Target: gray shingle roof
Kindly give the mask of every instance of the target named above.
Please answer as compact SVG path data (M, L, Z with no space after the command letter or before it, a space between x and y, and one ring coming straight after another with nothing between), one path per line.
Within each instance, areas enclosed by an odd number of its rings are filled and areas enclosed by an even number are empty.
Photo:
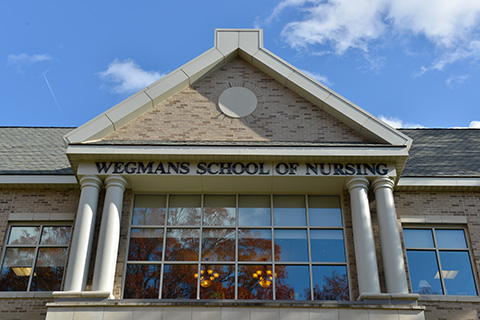
M65 153L66 149L62 138L61 137L75 128L58 128L36 127L0 127L0 174L10 174L14 175L21 174L34 174L63 175L74 174L71 168Z
M437 176L480 177L480 129L401 129L400 131L411 137L414 141L407 164L402 176L407 177L430 177ZM66 148L61 137L75 128L17 127L0 127L0 174L53 174L64 175L73 174L65 153Z
M409 153L410 155L405 168L402 174L403 177L426 177L441 176L445 177L449 176L454 177L480 177L480 129L401 129L400 131L413 139L413 145Z

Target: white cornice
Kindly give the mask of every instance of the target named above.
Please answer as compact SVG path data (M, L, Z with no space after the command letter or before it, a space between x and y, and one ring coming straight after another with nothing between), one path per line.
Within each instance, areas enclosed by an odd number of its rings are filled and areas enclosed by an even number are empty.
M400 178L395 188L395 190L463 190L475 190L480 189L480 178L476 177L469 178L455 177L406 177L404 178Z

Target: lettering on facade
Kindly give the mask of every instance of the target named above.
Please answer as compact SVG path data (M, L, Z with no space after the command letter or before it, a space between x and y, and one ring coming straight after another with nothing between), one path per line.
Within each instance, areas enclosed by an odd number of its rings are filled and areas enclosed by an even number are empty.
M382 176L387 175L394 170L393 166L385 163L309 163L282 162L276 163L252 162L200 162L196 163L184 162L144 162L132 161L130 162L95 162L97 174L116 174L139 175L227 175L231 176L240 175L256 175L261 176L268 175L291 176Z

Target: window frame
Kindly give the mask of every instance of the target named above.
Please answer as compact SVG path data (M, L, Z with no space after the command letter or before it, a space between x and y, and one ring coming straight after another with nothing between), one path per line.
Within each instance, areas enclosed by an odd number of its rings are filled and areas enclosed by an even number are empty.
M409 284L411 292L413 293L413 289L411 277L411 271L408 259L408 251L428 251L435 252L435 255L438 269L441 287L443 292L442 294L419 294L422 296L453 297L476 297L480 296L479 283L474 259L473 258L473 251L467 226L462 224L462 225L449 224L447 225L438 223L426 224L411 224L403 223L402 227L403 245L405 257L408 269ZM442 262L440 258L440 252L444 251L464 252L468 252L469 263L472 273L475 289L477 293L476 295L468 295L448 294L443 272ZM438 248L436 230L462 230L465 238L466 248ZM408 247L407 248L404 231L406 229L430 230L432 234L433 247L429 248L421 247Z
M213 261L207 264L212 265L228 265L234 267L235 289L234 299L227 299L231 301L276 301L276 280L272 282L273 298L262 300L246 300L238 298L239 266L262 265L271 266L274 274L276 265L297 266L308 266L310 293L310 298L306 300L293 300L289 302L322 301L323 300L315 300L313 272L314 266L340 266L345 267L348 287L348 301L352 300L352 288L349 256L347 242L345 214L343 206L343 194L287 193L225 193L227 194L194 192L184 193L172 193L162 192L160 193L136 193L132 195L132 209L129 217L125 253L125 258L122 276L121 297L125 300L125 289L128 265L160 265L159 295L155 300L163 300L162 296L165 265L193 265L200 270L206 264L202 257L202 243L203 229L225 229L234 230L235 240L235 258L231 261ZM167 232L169 228L199 229L199 247L198 259L194 261L166 261L165 256L167 237ZM163 229L163 238L162 261L139 261L129 260L129 249L132 229ZM269 230L271 234L272 257L271 261L245 261L239 260L238 253L239 229L260 229ZM274 254L275 241L274 232L280 229L286 229L305 230L307 235L307 244L308 260L304 262L275 261ZM344 262L312 262L311 230L341 230L345 257ZM275 225L274 216L274 196L303 196L305 203L306 224L302 226L285 226ZM331 196L338 197L341 220L341 226L309 226L309 196ZM200 220L200 225L170 225L168 219L170 204L170 196L195 195L201 197ZM270 216L271 222L269 226L246 225L239 225L239 196L270 196ZM143 195L160 196L166 196L165 215L165 221L163 225L132 225L135 206L135 197ZM205 196L235 196L235 224L226 226L204 225L205 201ZM182 300L201 300L200 277L198 277L196 287L196 297L192 299L179 299Z
M0 293L17 292L35 293L36 294L43 292L44 293L50 293L54 291L40 290L31 290L31 286L33 281L34 272L38 262L38 254L40 248L66 248L66 258L63 272L59 289L57 290L63 290L63 288L68 262L70 250L74 229L72 221L36 221L34 222L9 222L7 226L7 230L0 259L0 273L3 265L8 248L34 248L34 254L31 273L28 281L26 290L13 290L15 291L0 290ZM13 227L40 227L40 235L36 244L8 244ZM44 227L71 227L71 233L67 244L41 244L42 234Z

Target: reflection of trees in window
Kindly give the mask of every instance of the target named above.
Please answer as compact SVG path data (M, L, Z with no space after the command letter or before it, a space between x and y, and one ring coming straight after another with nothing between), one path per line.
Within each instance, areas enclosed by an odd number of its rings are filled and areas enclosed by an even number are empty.
M197 290L197 278L194 277L194 275L197 271L197 265L165 265L164 270L162 298L167 299L195 299Z
M316 283L313 289L314 300L349 300L349 291L347 275L345 273L341 274L336 270L333 270L329 276L324 276L322 288Z
M10 226L9 237L6 246L5 256L2 265L0 276L0 291L53 291L60 290L67 257L67 246L69 242L71 234L71 227L61 226Z
M271 218L272 211L269 205L273 196L247 196L215 195L197 195L173 195L164 197L161 210L143 207L139 210L135 208L132 223L124 293L124 298L155 298L159 296L166 299L245 299L310 300L314 299L331 300L348 300L348 285L344 252L334 254L329 241L336 240L335 245L344 251L343 232L340 218L333 224L309 226L304 222L300 224L288 222L295 220L297 215L302 215L304 221L308 210L303 206L299 209L284 203L284 212L275 220L278 225L274 225ZM164 218L156 219L152 212L165 216L165 208L169 208L166 222ZM316 250L317 259L310 261L309 249ZM323 198L316 195L316 211L322 204ZM329 203L327 208L335 207L339 199L335 199ZM295 196L294 201L306 200L305 196ZM313 271L313 288L310 288L310 275ZM152 200L153 196L146 200L142 197L142 204ZM336 273L329 269L341 268ZM335 214L341 214L339 207ZM321 250L321 260L317 257ZM331 237L332 231L337 237ZM315 249L311 241L315 241ZM292 257L287 259L282 256Z

